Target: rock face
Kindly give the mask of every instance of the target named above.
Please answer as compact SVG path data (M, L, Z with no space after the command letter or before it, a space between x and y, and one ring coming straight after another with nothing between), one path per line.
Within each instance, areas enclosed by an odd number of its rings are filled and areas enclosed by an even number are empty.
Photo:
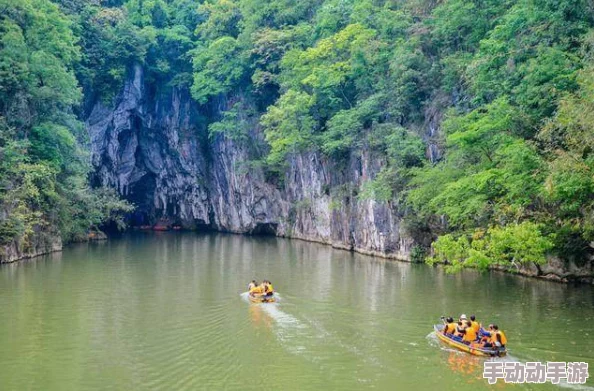
M207 112L201 112L187 92L173 89L154 93L145 83L142 68L137 65L113 108L96 103L86 120L92 147L92 160L95 170L94 184L114 187L126 198L137 205L137 211L131 218L132 225L154 225L162 222L187 228L285 236L326 243L343 248L406 260L414 241L402 231L397 207L393 204L359 200L357 196L362 184L376 175L382 167L382 159L367 153L354 154L340 162L331 162L312 152L291 156L281 186L267 181L263 169L247 166L250 156L246 142L235 142L221 134L209 139L205 120L228 102L219 102ZM255 124L250 137L255 140L261 139L262 135Z
M62 241L59 234L54 232L46 232L37 227L33 233L25 238L16 239L5 245L0 247L0 263L7 263L14 262L18 260L30 258L49 253L59 251L62 249Z
M543 265L536 265L532 264L522 266L518 272L519 274L532 277L536 277L549 280L561 282L578 282L594 284L594 263L592 259L585 261L578 265L575 261L567 261L554 257L549 257L547 263Z
M91 141L92 163L97 170L95 180L100 185L115 187L123 196L136 204L140 213L132 223L141 224L149 223L148 216L170 217L181 220L187 226L193 225L200 226L210 224L207 187L203 179L208 176L203 146L195 121L199 118L187 94L177 91L151 99L147 94L143 79L143 73L141 67L135 67L133 78L127 81L116 107L106 107L100 103L96 104L87 120L88 129Z

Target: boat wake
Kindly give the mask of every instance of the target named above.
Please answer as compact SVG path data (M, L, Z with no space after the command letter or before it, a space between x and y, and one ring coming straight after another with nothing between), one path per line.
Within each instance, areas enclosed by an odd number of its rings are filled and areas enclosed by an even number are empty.
M245 292L240 295L243 300L251 304L256 305L281 327L290 328L303 328L306 326L296 318L290 314L286 313L279 309L279 304L282 300L282 297L277 293L275 293L276 302L266 303L251 303L248 297L248 292Z
M261 303L263 311L271 317L280 327L285 328L294 328L301 329L306 327L305 324L301 323L298 319L291 315L279 309L279 306L277 302L273 303Z
M382 364L375 358L364 353L356 347L345 343L338 336L324 328L322 324L314 320L301 320L281 309L282 298L276 293L278 301L270 303L250 303L247 293L241 293L242 299L260 309L273 320L276 326L273 330L278 341L289 353L297 355L308 361L316 363L322 369L332 370L331 366L326 368L326 361L331 361L333 357L346 354L356 356L368 365L384 368ZM358 382L367 383L373 380L365 378L358 378Z
M462 355L467 355L467 353L465 353L457 349L451 347L440 341L436 335L435 332L430 332L426 337L427 340L430 346L436 347L443 351L449 352L458 353Z

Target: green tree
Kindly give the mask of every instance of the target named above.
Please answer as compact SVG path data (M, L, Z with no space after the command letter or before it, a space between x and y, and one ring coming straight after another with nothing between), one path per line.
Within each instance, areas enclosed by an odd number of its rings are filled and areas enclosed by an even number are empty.
M47 232L61 236L64 241L84 237L90 227L89 217L95 214L94 227L129 210L129 205L118 200L113 193L103 193L89 188L87 181L89 169L87 156L82 146L82 124L73 116L73 110L80 102L82 96L74 70L82 59L79 40L74 31L80 31L71 19L54 3L48 0L25 0L18 2L0 1L0 162L0 215L8 217L0 220L0 244L7 244L16 239L26 250L36 232ZM108 209L100 203L85 202L77 204L76 199L83 197L93 201L102 197L102 202L113 206ZM87 5L74 2L64 5L65 9L81 11Z
M540 225L530 222L524 222L519 224L513 224L502 227L497 226L489 228L486 232L481 230L475 231L470 240L465 235L455 238L450 234L442 236L434 243L433 248L434 256L428 259L429 264L440 263L445 263L447 272L455 272L467 266L484 270L494 266L504 267L510 270L519 270L523 264L542 264L546 262L546 255L554 246L551 236L543 236Z
M265 132L266 140L270 146L270 152L267 157L267 161L270 165L277 166L282 165L286 157L290 153L300 152L309 147L315 127L315 122L310 112L315 102L314 97L303 92L298 92L294 90L289 90L280 98L276 105L269 107L267 113L262 116L261 122Z
M192 87L192 95L199 103L205 103L210 97L229 92L232 88L237 86L238 82L244 77L245 71L245 54L241 49L236 39L226 36L218 39L213 42L207 47L198 47L195 52L194 61L194 81Z

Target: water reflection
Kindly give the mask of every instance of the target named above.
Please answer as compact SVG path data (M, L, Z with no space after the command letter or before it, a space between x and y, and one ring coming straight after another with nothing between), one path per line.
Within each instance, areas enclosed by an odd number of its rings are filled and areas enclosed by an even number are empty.
M257 304L253 304L249 306L249 311L251 320L254 327L259 328L272 329L272 321L271 317L266 314L263 309L261 305Z
M447 360L447 364L452 371L458 373L465 375L464 378L470 383L480 382L483 383L484 381L482 377L484 358L480 358L475 356L452 351L448 353Z

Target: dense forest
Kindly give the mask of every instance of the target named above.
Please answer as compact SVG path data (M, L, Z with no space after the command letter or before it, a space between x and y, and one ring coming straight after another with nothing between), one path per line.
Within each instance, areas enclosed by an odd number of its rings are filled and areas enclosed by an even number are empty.
M594 5L590 0L227 0L0 0L0 245L42 229L56 230L65 241L76 240L110 220L122 225L132 207L109 189L89 187L88 139L82 120L89 101L114 101L132 64L142 64L150 81L171 88L188 88L197 104L207 106L226 94L243 97L207 125L211 135L222 133L237 142L250 143L249 127L256 122L266 137L251 163L264 168L272 182L281 180L288 155L312 149L338 162L357 149L368 149L385 156L385 167L356 197L398 203L406 211L404 220L411 231L428 232L435 240L432 250L419 246L412 256L432 262L448 262L451 271L467 266L487 268L492 264L543 263L548 253L583 262L591 255L594 230Z

